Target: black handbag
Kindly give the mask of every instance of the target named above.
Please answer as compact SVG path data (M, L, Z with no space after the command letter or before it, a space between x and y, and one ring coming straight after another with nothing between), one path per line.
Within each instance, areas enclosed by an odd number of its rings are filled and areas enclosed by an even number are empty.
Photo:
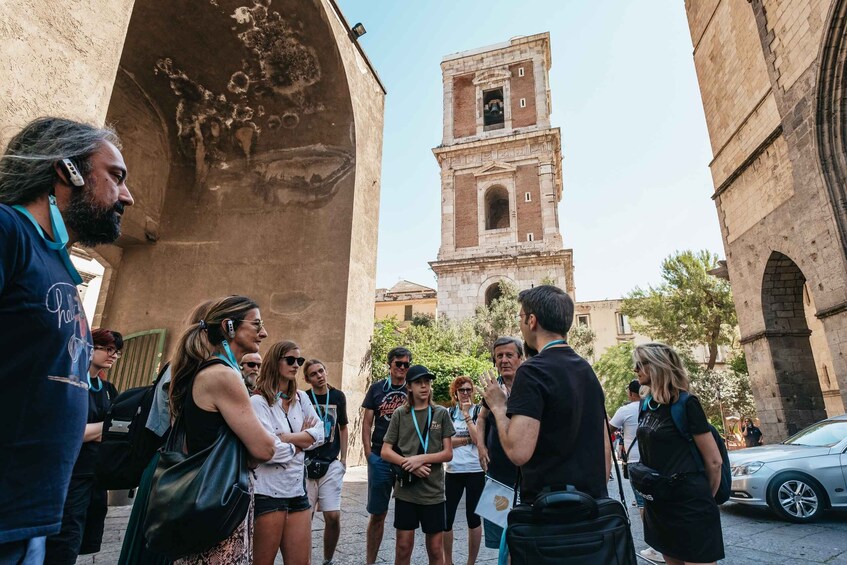
M306 458L305 464L307 477L312 480L316 480L324 477L333 461L316 457L312 458Z
M630 480L634 488L642 495L645 500L654 501L666 501L673 498L673 485L677 476L669 477L660 473L656 470L638 461L629 465L629 470Z
M144 529L149 549L173 559L204 552L230 536L246 517L251 503L249 470L244 445L227 426L222 426L217 441L206 449L192 455L184 454L184 427L179 417L161 453L153 478Z
M613 462L617 475L620 500L607 497L595 498L570 486L563 491L544 491L530 504L517 504L508 515L508 525L506 531L506 540L512 565L636 565L636 557L619 467ZM515 498L517 502L521 474L519 467Z

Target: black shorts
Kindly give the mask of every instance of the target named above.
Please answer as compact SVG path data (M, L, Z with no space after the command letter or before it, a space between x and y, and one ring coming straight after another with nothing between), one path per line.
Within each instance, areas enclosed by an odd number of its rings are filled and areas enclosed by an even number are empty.
M304 495L288 498L278 498L256 494L254 497L255 510L254 511L256 517L272 512L286 512L293 513L308 510L311 508L308 496Z
M417 504L395 499L395 508L394 527L399 530L414 531L420 526L424 534L436 534L446 531L446 507L445 502L429 505Z

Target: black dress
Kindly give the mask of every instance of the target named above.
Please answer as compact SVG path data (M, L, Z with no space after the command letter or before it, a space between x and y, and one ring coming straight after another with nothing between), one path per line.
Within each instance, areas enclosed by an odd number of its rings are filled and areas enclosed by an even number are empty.
M663 554L684 561L706 563L724 559L724 550L719 509L711 493L711 489L704 471L698 471L698 466L688 442L677 429L672 419L669 405L657 405L654 400L641 416L637 433L641 462L667 476L678 475L673 487L673 497L668 501L645 501L644 527L646 543ZM686 409L690 433L695 435L709 432L708 423L699 401L693 396L688 399Z

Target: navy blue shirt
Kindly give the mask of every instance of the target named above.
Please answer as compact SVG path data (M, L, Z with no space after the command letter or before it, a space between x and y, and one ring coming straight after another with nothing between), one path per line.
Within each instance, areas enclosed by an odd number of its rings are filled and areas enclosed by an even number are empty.
M0 204L0 392L0 543L59 533L64 503L72 470L81 445L89 408L87 373L93 347L88 325L77 290L58 252L49 248L27 218L8 206Z

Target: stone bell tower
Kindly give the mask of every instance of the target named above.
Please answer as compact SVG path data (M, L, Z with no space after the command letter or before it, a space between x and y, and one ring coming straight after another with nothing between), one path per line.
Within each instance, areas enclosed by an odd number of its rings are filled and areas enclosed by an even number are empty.
M489 303L499 295L499 281L508 280L523 289L551 280L574 297L572 250L563 248L557 208L562 196L562 166L560 129L550 127L550 103L549 72L551 61L549 33L514 38L503 43L446 56L442 61L444 97L443 142L433 150L441 170L442 210L441 245L437 260L429 263L438 277L438 311L458 320L471 316L478 306Z

